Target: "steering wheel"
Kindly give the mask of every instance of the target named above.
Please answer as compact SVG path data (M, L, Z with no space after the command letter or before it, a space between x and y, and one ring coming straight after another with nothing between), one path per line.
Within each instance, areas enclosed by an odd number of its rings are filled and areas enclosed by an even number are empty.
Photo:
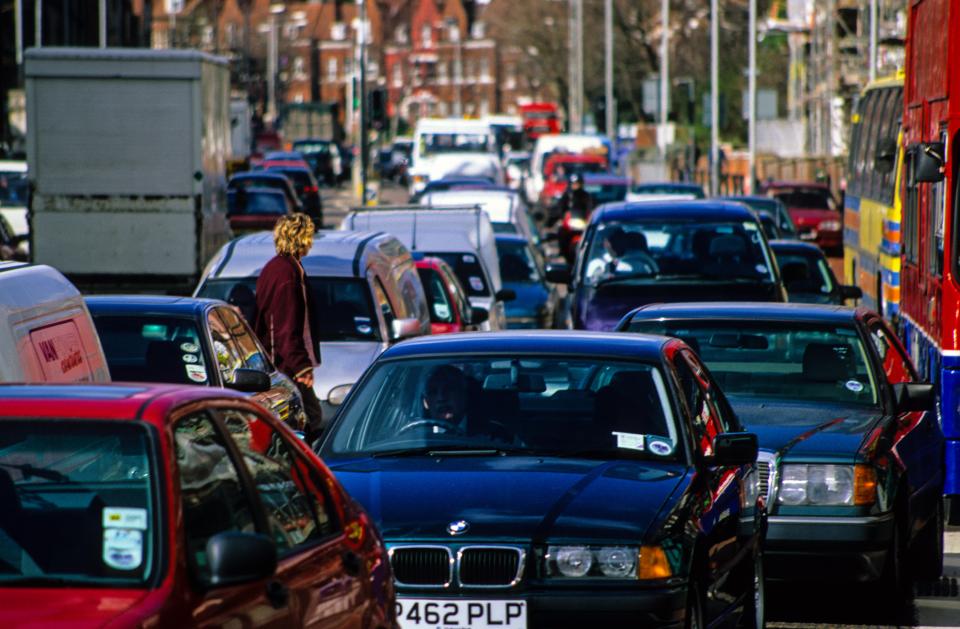
M427 426L437 427L443 429L443 432L451 433L455 435L465 435L464 430L459 426L443 420L426 418L422 419L416 419L403 426L397 432L398 435L418 427Z

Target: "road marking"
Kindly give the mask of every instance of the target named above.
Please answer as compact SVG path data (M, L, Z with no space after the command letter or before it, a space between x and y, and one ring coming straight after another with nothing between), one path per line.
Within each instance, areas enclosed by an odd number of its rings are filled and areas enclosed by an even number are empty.
M960 554L960 531L946 531L944 537L944 554Z

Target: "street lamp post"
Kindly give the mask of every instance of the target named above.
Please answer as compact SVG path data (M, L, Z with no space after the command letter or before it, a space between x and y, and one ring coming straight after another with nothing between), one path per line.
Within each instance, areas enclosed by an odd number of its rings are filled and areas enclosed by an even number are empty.
M666 165L666 131L669 107L669 0L662 0L661 9L661 40L660 63L660 101L658 141L661 157Z
M106 0L99 0L98 5L99 36L99 47L104 49L107 45L107 22L106 13L107 11Z
M711 136L710 165L710 188L711 196L716 196L719 192L719 121L719 95L718 72L718 50L719 28L718 0L711 0Z
M870 0L870 19L869 42L869 51L868 58L869 66L868 73L869 81L873 82L876 78L877 59L878 19L878 0Z
M757 0L749 0L749 9L748 82L748 181L749 193L754 193L756 180L756 119L757 115L756 108L757 88L756 84L757 66Z
M605 0L605 12L604 16L605 38L605 120L606 133L611 142L616 140L613 82L613 0Z
M366 205L367 199L369 150L368 145L368 116L366 78L366 5L365 0L357 0L360 21L357 33L358 40L359 84L360 144L360 169L361 205Z
M270 6L270 24L268 46L268 95L267 116L272 124L275 120L277 115L277 89L276 82L278 70L278 30L277 17L284 12L285 8L284 4L274 4Z

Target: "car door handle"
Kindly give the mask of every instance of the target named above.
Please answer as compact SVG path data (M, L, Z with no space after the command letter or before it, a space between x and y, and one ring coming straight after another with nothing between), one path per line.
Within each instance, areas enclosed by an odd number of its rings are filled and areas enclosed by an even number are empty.
M346 551L342 557L342 561L345 572L351 576L355 577L360 575L362 567L362 562L360 556L351 551Z
M277 581L270 581L266 587L266 591L267 597L271 604L276 609L280 609L287 606L289 598L289 589L284 585Z

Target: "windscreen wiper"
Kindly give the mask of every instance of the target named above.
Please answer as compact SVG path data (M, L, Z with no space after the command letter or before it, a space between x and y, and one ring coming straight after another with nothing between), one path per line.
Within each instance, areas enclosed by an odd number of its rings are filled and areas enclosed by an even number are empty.
M64 474L58 471L46 468L37 467L29 463L21 464L13 464L0 462L0 466L15 469L21 472L25 480L35 477L55 482L70 482L70 478Z
M467 446L424 446L413 448L402 448L390 450L377 451L370 454L373 458L392 457L417 456L493 456L502 455L507 452L501 448L491 447L476 448Z
M597 286L601 286L606 284L639 279L655 279L660 277L660 274L655 272L636 272L638 273L621 274L602 278L597 281Z

